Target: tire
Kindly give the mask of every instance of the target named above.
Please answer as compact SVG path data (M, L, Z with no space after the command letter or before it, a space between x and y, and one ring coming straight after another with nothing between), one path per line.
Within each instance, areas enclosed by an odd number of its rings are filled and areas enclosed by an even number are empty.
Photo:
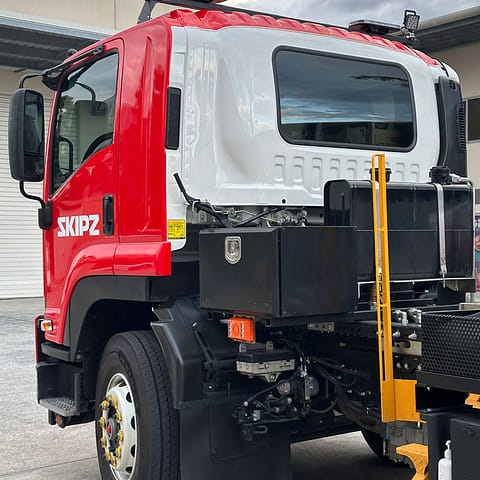
M408 466L408 465L399 461L396 461L383 454L383 438L380 434L365 429L361 429L361 432L367 444L375 455L384 463L393 466L404 467Z
M383 460L388 460L388 457L385 456L383 452L383 437L377 433L365 429L361 429L361 432L367 444L375 455Z
M118 334L112 337L107 344L102 355L97 378L95 424L98 462L102 480L179 480L179 450L178 415L172 404L170 379L164 357L153 331L137 331Z

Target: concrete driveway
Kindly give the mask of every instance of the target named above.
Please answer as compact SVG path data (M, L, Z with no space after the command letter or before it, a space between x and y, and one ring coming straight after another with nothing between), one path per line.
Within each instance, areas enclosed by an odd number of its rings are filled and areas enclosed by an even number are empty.
M96 460L93 424L69 427L64 430L48 425L44 408L37 405L34 354L33 316L43 311L43 300L39 299L0 300L0 479L19 480L100 480ZM326 439L307 442L293 446L293 462L294 480L316 480L323 478L333 480L410 480L414 471L404 467L384 465L372 454L359 433L354 433Z

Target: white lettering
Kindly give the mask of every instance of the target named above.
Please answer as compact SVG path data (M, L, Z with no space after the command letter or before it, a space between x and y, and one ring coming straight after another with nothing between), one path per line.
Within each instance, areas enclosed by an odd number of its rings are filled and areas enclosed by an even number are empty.
M73 217L65 217L66 221L66 236L76 236L76 234L74 228L75 216L71 216Z
M58 217L57 222L59 230L57 236L60 237L64 237L66 236L65 227L64 229L65 219L66 221L65 217Z
M79 218L79 236L83 236L85 232L88 232L89 228L89 216L85 215L81 215Z
M58 217L57 222L58 228L57 237L75 237L88 235L89 236L99 236L100 232L98 226L100 218L99 214L91 214L89 215L70 216L62 217Z
M91 235L89 236L99 236L100 234L99 230L96 228L98 224L99 220L99 215L97 214L88 215L91 222L89 234Z

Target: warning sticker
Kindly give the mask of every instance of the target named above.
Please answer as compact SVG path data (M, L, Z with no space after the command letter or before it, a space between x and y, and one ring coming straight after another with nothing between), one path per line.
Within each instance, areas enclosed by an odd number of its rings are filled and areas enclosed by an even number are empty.
M182 239L186 238L186 221L182 219L168 219L168 239Z

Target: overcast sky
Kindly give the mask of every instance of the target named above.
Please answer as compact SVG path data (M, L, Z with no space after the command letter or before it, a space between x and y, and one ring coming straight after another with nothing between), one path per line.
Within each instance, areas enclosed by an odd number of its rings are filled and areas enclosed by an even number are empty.
M404 9L411 9L415 10L420 14L422 19L432 18L475 6L480 6L480 0L475 1L461 0L422 0L337 0L227 0L226 5L235 5L242 8L265 11L298 18L302 18L335 25L347 26L350 21L362 19L369 19L398 24L402 23Z

